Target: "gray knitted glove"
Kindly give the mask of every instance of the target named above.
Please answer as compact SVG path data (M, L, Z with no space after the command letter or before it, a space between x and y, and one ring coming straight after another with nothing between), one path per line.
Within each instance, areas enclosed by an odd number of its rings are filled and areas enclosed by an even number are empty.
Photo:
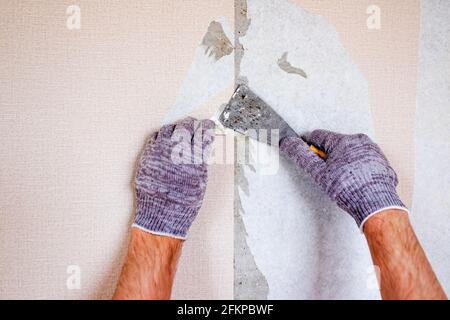
M280 142L280 151L296 163L297 167L304 169L310 174L318 185L329 195L331 199L337 202L338 206L350 214L362 231L364 223L368 217L385 209L392 208L407 210L397 194L396 187L398 183L397 176L379 147L367 136L363 134L345 135L322 130L314 130L306 141L324 150L328 154L325 161L312 152L309 147L301 138L293 137L287 137Z
M163 235L181 239L185 239L188 231L201 206L205 191L207 180L207 169L206 158L214 138L213 132L214 122L208 120L198 121L193 118L187 118L179 123L163 126L160 131L151 136L145 147L140 159L135 180L137 203L136 216L133 226L154 234Z

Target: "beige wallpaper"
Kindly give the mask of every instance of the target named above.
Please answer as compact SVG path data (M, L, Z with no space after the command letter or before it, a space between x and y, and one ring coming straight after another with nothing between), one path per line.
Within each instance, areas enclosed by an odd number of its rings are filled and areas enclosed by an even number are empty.
M233 1L202 0L188 1L75 1L80 10L80 29L71 29L73 11L65 12L72 1L28 1L2 0L0 4L0 142L2 146L0 154L0 298L108 298L112 295L128 241L128 228L133 216L134 198L131 184L135 160L147 135L159 127L163 118L175 100L178 89L190 65L196 48L211 21L221 15L232 24L233 18ZM212 166L205 203L185 245L174 289L174 298L231 298L233 281L232 215L233 166ZM197 115L205 117L212 116L207 110L214 110L222 100L224 96L208 101L209 108ZM80 278L79 289L72 281L79 272Z

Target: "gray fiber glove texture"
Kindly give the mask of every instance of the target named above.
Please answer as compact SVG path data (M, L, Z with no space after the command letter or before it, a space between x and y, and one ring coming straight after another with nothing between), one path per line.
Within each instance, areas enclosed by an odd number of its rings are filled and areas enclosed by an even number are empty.
M362 231L364 223L368 217L385 209L392 208L407 210L395 190L398 183L397 175L380 149L367 135L362 134L346 135L323 130L315 130L304 140L298 137L287 137L280 142L280 150L288 158L294 161L297 167L302 169L309 173L317 184L327 193L332 200L336 201L337 205L352 216ZM309 149L308 144L313 144L326 152L327 156L325 160L319 157Z
M151 233L181 239L185 239L192 223L197 215L202 203L207 183L207 166L206 162L210 147L214 139L214 122L207 120L199 121L193 118L187 118L178 123L166 125L150 137L146 144L139 160L135 182L137 205L135 220L133 227L137 227Z

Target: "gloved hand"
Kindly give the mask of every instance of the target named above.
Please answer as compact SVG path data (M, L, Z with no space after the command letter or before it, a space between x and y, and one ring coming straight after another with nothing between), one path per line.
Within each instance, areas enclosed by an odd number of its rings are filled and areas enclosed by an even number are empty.
M139 162L135 182L137 201L136 217L133 226L154 234L168 236L185 240L188 231L201 206L207 183L207 169L206 158L209 152L209 148L214 138L213 132L214 122L207 120L199 121L193 118L188 118L176 124L165 125L147 141Z
M283 139L280 144L280 151L296 163L297 167L303 169L311 175L314 180L339 206L353 217L362 232L364 223L368 217L385 209L392 208L407 210L396 192L396 187L398 183L397 176L379 147L367 136L363 134L345 135L322 130L314 130L306 141L296 137L288 137ZM328 155L325 161L310 150L307 143L314 145L324 150Z

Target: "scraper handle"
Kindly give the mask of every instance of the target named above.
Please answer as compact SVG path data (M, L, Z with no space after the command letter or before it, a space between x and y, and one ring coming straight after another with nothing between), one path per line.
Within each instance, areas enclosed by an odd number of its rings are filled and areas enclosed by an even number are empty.
M301 138L286 122L282 121L281 120L280 127L280 141L286 137L294 137ZM325 160L327 158L327 154L322 150L314 145L310 144L305 141L309 146L310 150L316 154L321 158Z
M325 159L326 159L327 155L325 152L318 148L313 145L309 145L310 150L312 151L320 157L320 158Z

